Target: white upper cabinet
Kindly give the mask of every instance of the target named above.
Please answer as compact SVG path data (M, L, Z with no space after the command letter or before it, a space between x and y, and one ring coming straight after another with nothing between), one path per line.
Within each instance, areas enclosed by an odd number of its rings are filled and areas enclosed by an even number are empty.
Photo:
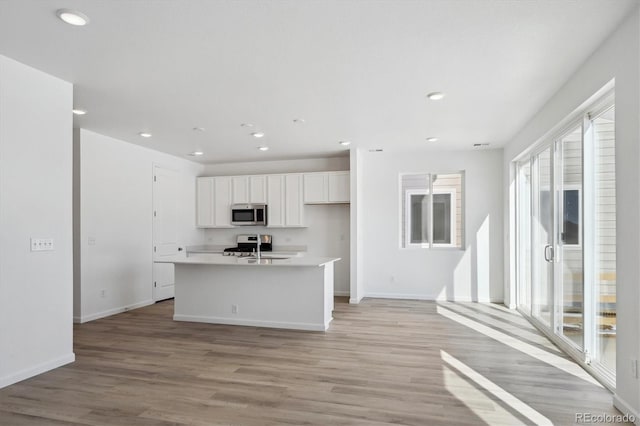
M286 174L284 177L285 199L285 226L292 227L304 227L304 214L303 191L303 174Z
M327 173L304 173L304 203L308 204L317 203L324 203L328 202L328 177Z
M284 184L284 175L270 175L266 177L267 195L267 227L285 227L285 207Z
M262 175L258 175L254 176L248 176L249 199L249 203L263 204L267 204L267 176Z
M248 176L231 176L232 198L232 204L245 204L249 203L249 181Z
M232 196L231 198L232 181L230 177L214 177L214 227L231 227L231 212Z
M213 203L214 193L214 178L210 177L205 177L203 178L197 178L196 185L197 196L196 217L196 226L201 227L210 227L214 225Z
M258 175L254 176L231 176L232 194L232 204L246 204L250 203L261 204L266 204L266 176L262 175Z
M231 205L236 204L247 204L251 203L267 205L267 227L305 227L304 204L324 204L349 203L350 180L348 171L336 172L298 173L266 175L203 177L197 179L197 191L196 222L198 227L213 228L231 228Z
M231 227L231 179L228 177L203 177L197 178L196 223L197 227Z
M308 173L304 173L304 204L310 204L345 203L350 203L349 191L350 187L349 171L339 171L337 172L330 172Z
M341 171L339 172L328 172L328 201L331 203L350 203L350 173L347 171Z
M304 220L304 205L302 195L303 186L302 181L303 177L302 174L285 174L283 175L270 175L266 176L267 186L268 227L305 227Z

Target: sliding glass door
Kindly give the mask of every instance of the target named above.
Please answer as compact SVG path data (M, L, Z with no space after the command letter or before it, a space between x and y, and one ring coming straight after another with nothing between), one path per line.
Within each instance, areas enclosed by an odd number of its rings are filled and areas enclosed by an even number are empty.
M518 308L529 315L531 311L532 249L531 233L532 225L532 199L531 160L527 158L523 161L517 163L516 216L517 259L516 263L517 271L517 280L519 284L519 291L517 291Z
M581 351L583 347L584 329L584 304L583 283L584 273L582 233L583 215L582 209L583 155L582 123L572 127L555 142L555 156L556 160L555 175L555 213L554 217L558 227L558 234L554 264L556 268L554 279L557 293L555 311L558 318L556 332Z
M517 306L524 315L528 316L561 347L613 388L615 386L616 356L616 278L615 113L612 96L594 105L590 112L576 117L554 136L545 141L515 163L516 187L515 211L516 227L516 250Z
M553 201L551 196L552 180L552 147L548 146L533 157L533 174L532 233L533 253L532 260L533 267L532 294L532 316L548 327L552 326L553 286L553 248L554 240Z

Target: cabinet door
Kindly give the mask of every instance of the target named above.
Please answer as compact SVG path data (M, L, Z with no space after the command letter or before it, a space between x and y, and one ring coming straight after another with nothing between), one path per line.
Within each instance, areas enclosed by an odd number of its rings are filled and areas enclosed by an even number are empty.
M285 208L284 185L284 176L280 175L270 175L266 177L267 195L267 227L285 227Z
M252 203L262 204L266 203L267 199L266 188L266 176L249 176L249 202Z
M328 173L306 173L304 176L304 203L310 204L315 203L326 203L328 200Z
M231 177L232 187L232 195L231 199L233 204L242 203L249 203L249 195L248 176L235 176Z
M332 203L348 203L350 200L350 173L346 171L342 172L330 172L328 175L328 201Z
M214 225L217 227L231 227L231 177L216 177L214 180Z
M214 225L213 204L214 185L213 184L214 179L205 177L206 178L197 178L196 185L196 226L201 227L210 227Z
M303 181L303 174L288 174L284 176L285 180L285 226L298 227L304 226Z

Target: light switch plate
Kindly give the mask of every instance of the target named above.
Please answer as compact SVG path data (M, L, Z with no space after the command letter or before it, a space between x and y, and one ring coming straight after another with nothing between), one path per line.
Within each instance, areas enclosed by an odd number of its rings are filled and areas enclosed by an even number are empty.
M40 251L54 251L54 240L51 238L30 238L31 248L31 252Z

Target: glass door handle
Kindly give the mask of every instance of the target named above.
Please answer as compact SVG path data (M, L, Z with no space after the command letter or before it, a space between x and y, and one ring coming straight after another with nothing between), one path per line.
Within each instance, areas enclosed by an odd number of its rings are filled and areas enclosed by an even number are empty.
M546 245L544 248L544 257L546 262L552 262L554 258L554 250L552 245Z

